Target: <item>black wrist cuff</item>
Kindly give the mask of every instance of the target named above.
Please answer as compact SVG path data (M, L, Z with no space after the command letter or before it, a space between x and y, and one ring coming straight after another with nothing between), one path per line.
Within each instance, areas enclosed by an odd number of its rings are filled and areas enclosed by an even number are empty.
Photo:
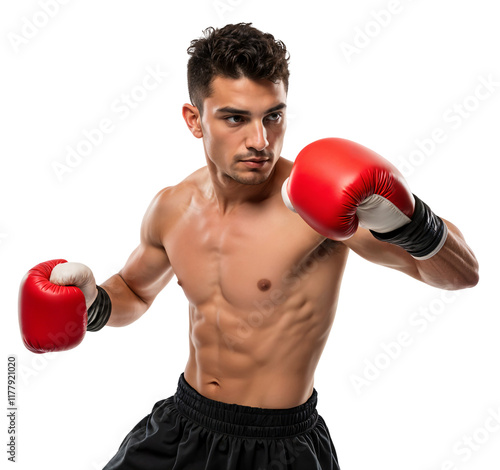
M91 331L93 332L98 331L104 327L108 321L111 313L111 301L109 296L107 292L101 287L97 285L98 294L95 300L90 307L87 312L88 319L87 324L87 331Z
M415 208L411 222L393 231L386 233L379 233L371 231L372 235L379 240L394 244L402 247L415 258L421 260L429 259L433 256L441 249L445 242L447 237L447 229L446 225L441 218L434 214L430 208L422 201L418 197L414 195L415 203Z

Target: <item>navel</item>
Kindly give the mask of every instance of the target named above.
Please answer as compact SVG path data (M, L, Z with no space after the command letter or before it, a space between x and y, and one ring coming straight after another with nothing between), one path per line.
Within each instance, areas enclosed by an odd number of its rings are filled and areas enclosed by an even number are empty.
M262 291L266 291L270 289L271 285L271 281L267 279L260 279L257 284L258 288Z

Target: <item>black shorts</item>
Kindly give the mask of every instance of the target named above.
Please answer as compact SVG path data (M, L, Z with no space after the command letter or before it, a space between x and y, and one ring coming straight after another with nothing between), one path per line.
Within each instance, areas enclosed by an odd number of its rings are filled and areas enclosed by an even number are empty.
M326 424L316 410L317 394L316 389L306 403L290 409L264 409L223 403L203 397L186 382L182 373L176 394L155 404L151 413L138 423L125 438L116 454L103 470L269 470L339 470L335 449Z

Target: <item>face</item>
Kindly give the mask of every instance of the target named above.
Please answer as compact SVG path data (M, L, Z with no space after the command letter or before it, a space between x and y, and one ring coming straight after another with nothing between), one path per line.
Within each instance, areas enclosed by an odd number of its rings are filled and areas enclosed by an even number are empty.
M204 100L203 117L198 116L199 129L197 134L191 129L198 138L202 136L209 169L214 172L220 182L234 182L253 185L265 182L269 177L281 153L286 126L286 92L282 82L274 83L268 80L252 80L245 77L237 79L216 77L212 84L213 94Z

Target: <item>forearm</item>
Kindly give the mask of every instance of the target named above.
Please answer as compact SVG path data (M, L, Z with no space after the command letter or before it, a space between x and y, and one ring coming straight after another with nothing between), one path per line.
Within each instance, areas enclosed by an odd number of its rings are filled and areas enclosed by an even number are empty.
M150 305L136 295L129 287L120 274L116 274L100 285L105 289L111 299L112 311L106 326L113 326L117 327L129 325L145 313Z
M418 272L421 280L428 284L439 288L453 290L461 289L475 286L478 281L478 263L472 251L466 243L462 234L454 225L443 219L448 228L448 235L445 243L438 253L426 260L419 261L415 261Z

